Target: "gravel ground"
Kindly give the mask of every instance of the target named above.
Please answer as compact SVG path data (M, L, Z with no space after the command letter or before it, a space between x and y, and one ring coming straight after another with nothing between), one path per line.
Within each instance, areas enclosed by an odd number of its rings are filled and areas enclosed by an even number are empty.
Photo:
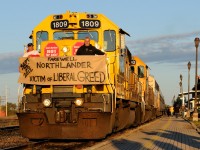
M28 143L30 141L26 138L23 138L20 133L19 130L0 130L0 149L12 147L17 146L23 145Z

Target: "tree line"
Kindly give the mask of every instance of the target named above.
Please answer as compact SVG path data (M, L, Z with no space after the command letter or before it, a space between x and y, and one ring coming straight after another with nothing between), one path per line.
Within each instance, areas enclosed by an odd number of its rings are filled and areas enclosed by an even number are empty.
M17 109L17 105L14 103L12 103L8 102L7 105L7 115L9 116L16 115ZM1 105L0 107L0 111L6 113L6 105Z

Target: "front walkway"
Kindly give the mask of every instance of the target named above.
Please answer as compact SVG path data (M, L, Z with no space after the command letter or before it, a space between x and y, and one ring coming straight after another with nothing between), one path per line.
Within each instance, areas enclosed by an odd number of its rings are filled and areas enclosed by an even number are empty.
M193 128L190 123L189 123L181 118L169 117L165 117L158 119L153 122L138 128L139 129L133 129L129 131L121 136L113 139L106 140L95 145L89 148L85 148L88 150L141 150L145 149L154 150L162 150L160 149L169 150L200 150L200 134L197 133Z

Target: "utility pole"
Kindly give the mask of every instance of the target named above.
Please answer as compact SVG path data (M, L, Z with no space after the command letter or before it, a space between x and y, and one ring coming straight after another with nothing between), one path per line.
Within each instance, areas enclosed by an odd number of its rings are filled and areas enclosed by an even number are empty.
M1 101L2 99L0 95L0 97L0 114L1 112Z
M5 87L5 101L6 105L5 103L6 107L6 118L7 116L7 97L8 99L7 94L7 84Z
M197 84L198 70L198 49L200 41L200 40L197 36L197 38L195 38L194 43L195 41L196 53L196 63L195 67L196 65L195 70L195 97L194 106L193 121L198 121L198 117L197 104Z
M188 105L187 118L191 117L190 116L190 93L189 95L190 87L190 71L191 65L190 60L187 65L188 67Z

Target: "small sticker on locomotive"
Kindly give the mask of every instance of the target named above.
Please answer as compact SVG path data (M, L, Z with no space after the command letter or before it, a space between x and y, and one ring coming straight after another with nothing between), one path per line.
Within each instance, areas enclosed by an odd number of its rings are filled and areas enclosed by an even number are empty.
M101 24L99 20L91 20L81 19L79 22L80 27L83 28L100 28Z
M60 20L58 21L52 21L51 24L51 29L57 29L68 28L69 24L69 21L67 20Z

